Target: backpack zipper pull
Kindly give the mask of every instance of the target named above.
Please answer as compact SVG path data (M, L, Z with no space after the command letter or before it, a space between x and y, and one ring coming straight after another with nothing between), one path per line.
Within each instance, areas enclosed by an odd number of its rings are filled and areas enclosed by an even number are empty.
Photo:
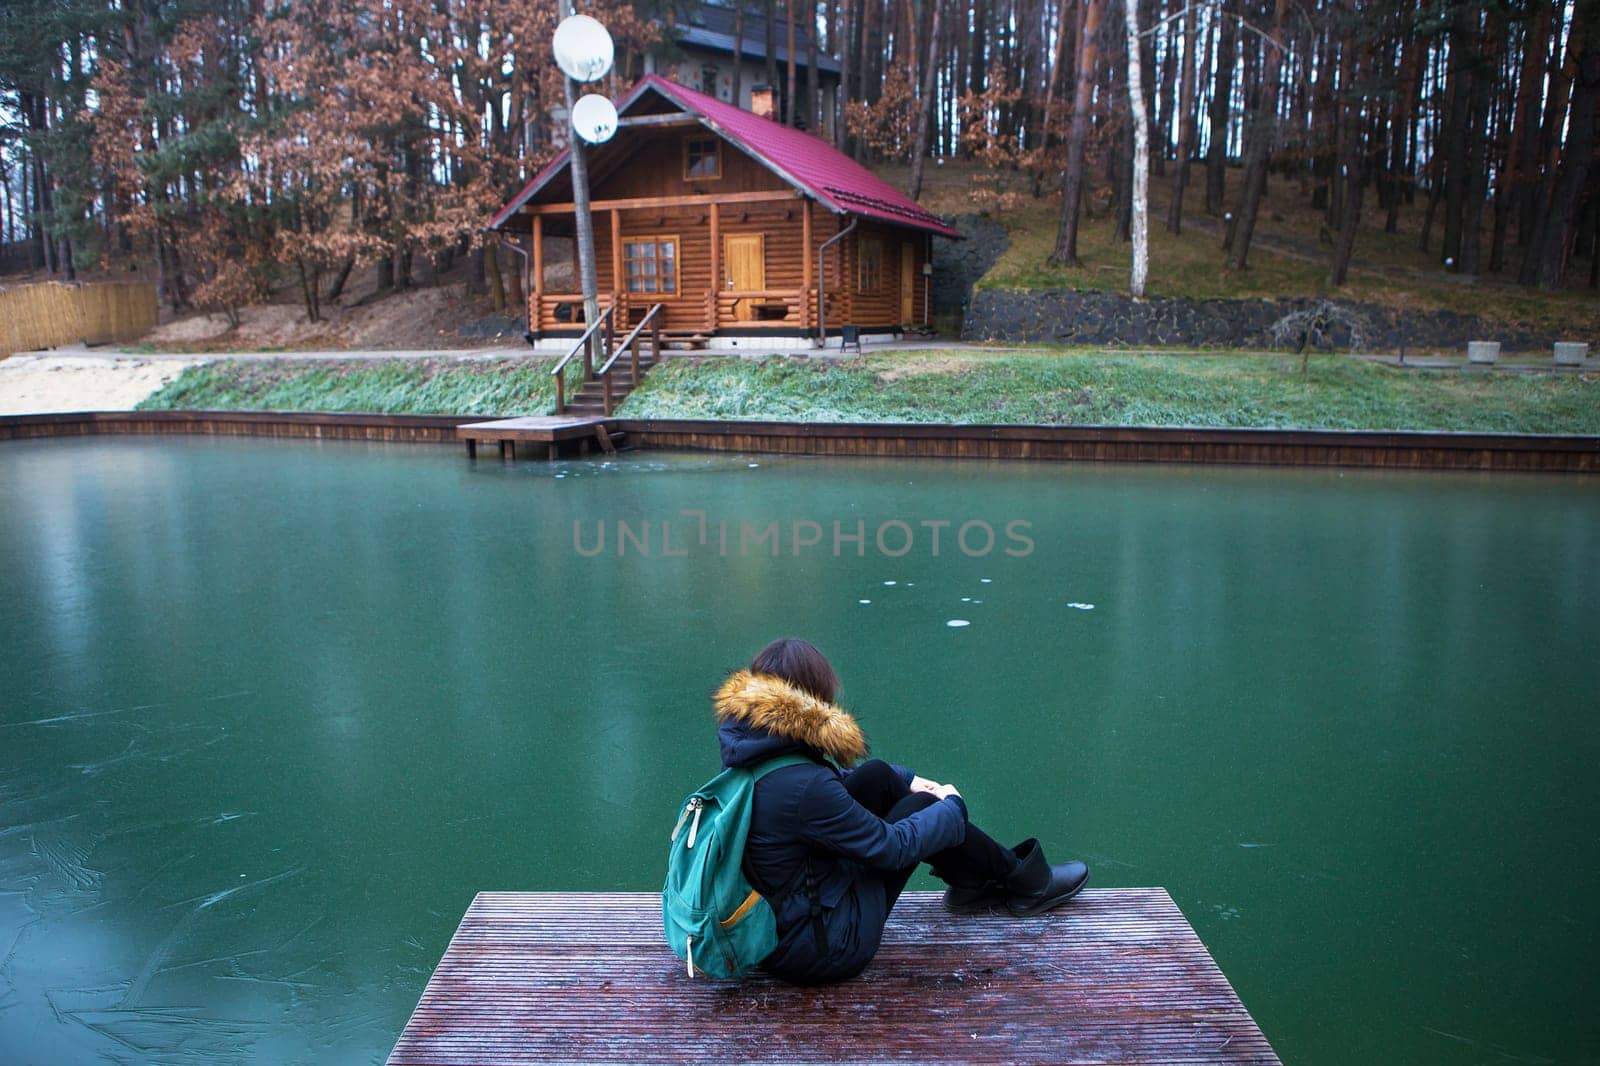
M696 837L698 825L704 804L697 798L695 802L693 818L691 823L687 841L687 848L692 849L694 845Z
M698 797L691 797L684 807L679 817L669 838L669 842L675 842L675 841L685 822L688 818L691 810L697 808L701 801Z
M686 940L686 965L688 977L692 980L695 977L692 951L693 943L693 938L689 936Z

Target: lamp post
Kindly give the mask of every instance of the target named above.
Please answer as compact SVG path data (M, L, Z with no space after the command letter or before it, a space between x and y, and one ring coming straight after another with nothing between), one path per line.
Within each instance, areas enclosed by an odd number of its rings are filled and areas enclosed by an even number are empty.
M573 0L560 0L561 22L554 33L553 49L556 61L565 76L563 81L570 128L569 145L575 214L576 244L585 323L590 326L599 318L598 296L586 150L584 132L600 134L598 129L579 130L575 122L580 101L576 99L575 83L595 82L610 71L614 56L614 46L609 34L599 22L587 16L573 14ZM584 348L584 378L591 379L594 373L594 348L599 335L598 331ZM613 122L610 129L594 139L597 144L606 140L615 127ZM620 255L620 249L613 249L613 255Z

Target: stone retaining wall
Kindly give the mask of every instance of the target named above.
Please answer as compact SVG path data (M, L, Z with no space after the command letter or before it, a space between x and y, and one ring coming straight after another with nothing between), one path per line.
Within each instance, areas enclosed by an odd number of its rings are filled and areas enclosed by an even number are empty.
M945 221L961 232L966 239L959 241L938 239L934 241L932 302L936 316L961 316L965 311L975 283L991 269L1009 245L1009 238L1003 224L984 215L969 213L946 217Z
M1281 317L1316 303L1314 299L1195 300L1160 297L1139 301L1115 293L1061 290L981 290L974 293L960 331L963 340L1083 345L1113 345L1166 347L1273 348L1272 327ZM1532 331L1449 311L1408 311L1403 313L1376 305L1341 300L1341 305L1358 313L1370 324L1367 351L1435 350L1464 352L1468 340L1498 340L1504 351L1550 352L1555 340L1588 341L1593 347L1599 338ZM1335 329L1330 338L1335 349L1347 346L1348 334Z

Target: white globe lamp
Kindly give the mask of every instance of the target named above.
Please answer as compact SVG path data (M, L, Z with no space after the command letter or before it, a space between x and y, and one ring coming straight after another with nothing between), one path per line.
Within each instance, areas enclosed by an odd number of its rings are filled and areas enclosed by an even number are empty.
M571 114L571 122L576 135L589 144L601 144L611 139L618 126L618 114L612 102L603 95L587 94L575 102Z
M556 29L553 42L554 57L560 69L570 78L580 83L593 82L603 77L611 70L614 60L614 45L610 34L600 22L588 15L573 15L564 19Z

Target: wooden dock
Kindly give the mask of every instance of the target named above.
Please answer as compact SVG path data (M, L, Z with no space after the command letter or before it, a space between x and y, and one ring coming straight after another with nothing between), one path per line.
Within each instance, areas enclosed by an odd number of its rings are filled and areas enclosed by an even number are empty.
M616 447L611 427L612 419L584 414L563 416L528 416L462 424L456 430L458 437L466 441L468 456L475 458L480 440L498 442L501 459L514 460L518 442L544 444L548 459L559 459L561 445L568 441L578 440L582 454L587 454L589 443L598 443L604 452L615 453Z
M1070 905L1041 919L947 915L934 892L909 893L896 905L877 958L861 977L828 988L792 988L761 976L734 983L689 978L662 938L659 894L480 893L470 906L390 1057L389 1064L781 1062L1276 1064L1271 1047L1167 892L1161 888L1089 889Z

